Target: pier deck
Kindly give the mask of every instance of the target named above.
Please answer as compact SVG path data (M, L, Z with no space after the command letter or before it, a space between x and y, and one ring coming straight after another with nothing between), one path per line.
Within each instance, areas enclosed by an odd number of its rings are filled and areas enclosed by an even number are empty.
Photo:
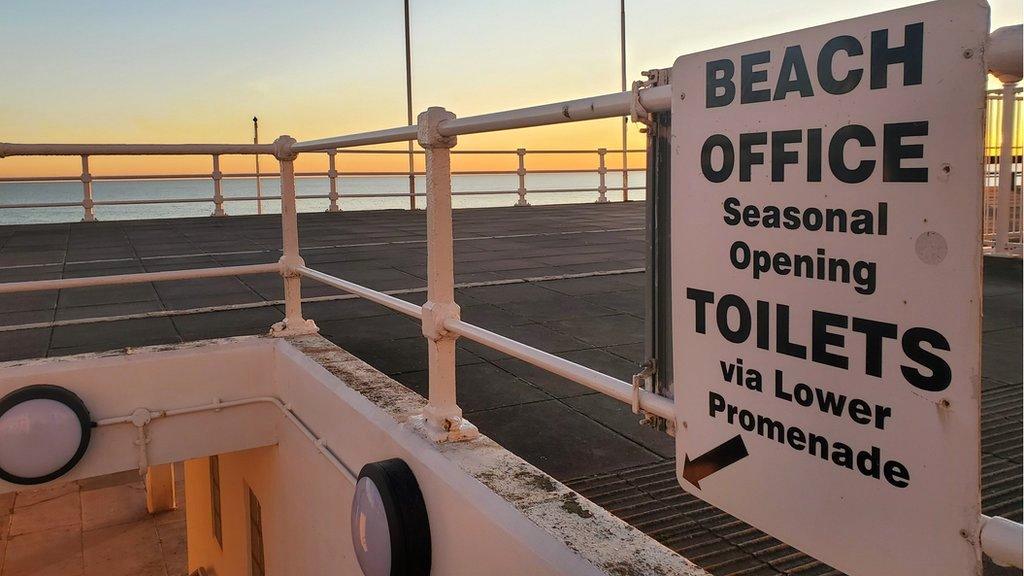
M501 444L715 574L833 574L837 572L682 492L674 478L673 439L639 425L627 406L472 342L459 342L457 396L468 418ZM628 381L643 353L644 203L614 204L459 210L455 213L457 296L465 320ZM82 289L0 296L0 360L60 355L263 332L282 316L282 284L276 274ZM279 258L280 216L267 216L84 223L0 227L0 282L272 262ZM1021 521L1022 460L1021 261L986 259L983 395L983 503L985 513ZM420 303L426 298L425 220L423 212L381 211L299 215L300 237L306 263L318 270ZM303 289L305 316L315 319L324 336L421 394L427 392L426 347L417 322L305 279Z

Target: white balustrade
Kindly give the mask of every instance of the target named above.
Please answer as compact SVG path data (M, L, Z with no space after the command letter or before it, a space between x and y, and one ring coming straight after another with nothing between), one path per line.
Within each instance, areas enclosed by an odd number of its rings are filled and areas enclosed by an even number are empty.
M598 173L599 175L599 182L598 191L599 195L596 203L607 203L608 201L607 195L606 176L607 171L606 166L606 159L607 149L602 148L598 149L599 163Z

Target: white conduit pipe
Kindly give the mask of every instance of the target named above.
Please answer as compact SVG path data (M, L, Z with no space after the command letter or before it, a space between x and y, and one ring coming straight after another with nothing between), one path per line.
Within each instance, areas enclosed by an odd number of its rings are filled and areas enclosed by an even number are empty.
M357 481L356 474L332 452L325 442L314 434L295 414L289 406L274 396L262 396L230 401L217 401L205 405L167 410L155 411L150 411L146 409L150 418L168 417L210 411L218 411L222 409L259 403L268 403L277 407L280 411L316 448L351 484L355 485ZM130 423L134 424L134 415L100 419L95 422L96 427Z
M190 279L269 273L279 273L281 267L276 263L197 269L174 270L170 271L91 277L0 283L0 294L74 288L83 287Z

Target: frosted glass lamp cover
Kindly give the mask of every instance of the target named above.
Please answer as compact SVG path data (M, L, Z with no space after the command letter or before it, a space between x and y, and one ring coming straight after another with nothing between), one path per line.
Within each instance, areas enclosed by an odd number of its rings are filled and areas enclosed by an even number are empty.
M85 453L90 437L91 423L87 409L79 397L65 388L49 385L33 385L18 389L0 399L0 479L17 484L38 484L59 478L75 466Z
M366 464L360 471L352 503L351 532L352 542L360 568L365 576L429 576L431 564L431 543L429 522L423 495L413 472L403 460L395 458Z

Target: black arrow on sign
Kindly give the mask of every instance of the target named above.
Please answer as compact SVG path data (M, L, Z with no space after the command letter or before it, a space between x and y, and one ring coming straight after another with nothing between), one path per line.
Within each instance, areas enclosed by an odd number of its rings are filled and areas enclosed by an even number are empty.
M683 478L699 489L700 489L699 481L716 472L748 456L747 449L741 435L736 435L731 439L691 461L688 455L685 456L683 471Z

